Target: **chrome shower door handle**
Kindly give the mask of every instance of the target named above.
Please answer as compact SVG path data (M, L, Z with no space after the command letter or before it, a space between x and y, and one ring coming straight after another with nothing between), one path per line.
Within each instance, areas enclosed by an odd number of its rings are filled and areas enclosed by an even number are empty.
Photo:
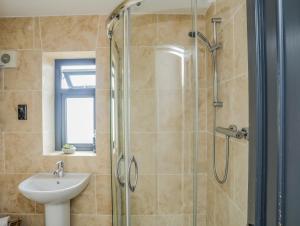
M115 178L116 177L118 182L121 187L124 187L125 185L125 181L124 183L121 179L120 172L120 164L123 159L124 161L124 155L122 154L119 158L117 162L115 174Z
M135 191L137 186L138 180L138 173L139 175L138 169L139 171L138 166L138 164L134 156L132 156L130 160L128 171L128 183L129 189L133 192ZM131 182L131 169L133 163L135 167L135 180L133 184Z

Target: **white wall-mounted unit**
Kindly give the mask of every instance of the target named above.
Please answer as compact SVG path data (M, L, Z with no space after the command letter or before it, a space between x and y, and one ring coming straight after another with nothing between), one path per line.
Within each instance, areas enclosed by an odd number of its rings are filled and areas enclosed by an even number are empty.
M17 66L17 55L16 51L10 51L0 50L0 68L16 68Z

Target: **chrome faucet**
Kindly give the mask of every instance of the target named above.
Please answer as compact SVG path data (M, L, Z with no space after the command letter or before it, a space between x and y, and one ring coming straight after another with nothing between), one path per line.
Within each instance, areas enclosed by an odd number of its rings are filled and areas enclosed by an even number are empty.
M62 160L60 161L59 161L56 163L57 167L57 168L53 173L53 175L58 176L60 178L64 176L64 161Z

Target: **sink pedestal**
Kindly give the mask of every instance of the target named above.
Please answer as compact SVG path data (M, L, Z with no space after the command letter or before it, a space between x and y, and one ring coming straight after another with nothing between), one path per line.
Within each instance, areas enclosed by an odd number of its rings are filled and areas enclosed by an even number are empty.
M65 201L67 202L56 204L46 204L45 207L45 222L46 226L70 226L70 201Z

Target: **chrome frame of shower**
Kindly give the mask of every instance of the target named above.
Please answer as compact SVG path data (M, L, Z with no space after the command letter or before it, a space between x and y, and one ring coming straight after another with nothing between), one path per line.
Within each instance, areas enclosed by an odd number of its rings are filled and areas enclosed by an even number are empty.
M121 14L132 7L133 6L140 6L144 0L125 0L116 7L111 13L106 21L107 34L109 38L111 38L114 28L116 22L118 21Z
M138 179L138 165L136 160L134 156L131 156L130 147L130 122L131 118L130 109L130 85L131 87L130 80L130 37L129 39L130 31L130 11L131 7L136 5L140 6L143 0L125 0L119 5L115 8L106 21L107 33L109 39L112 40L113 34L114 29L116 24L119 20L122 15L124 19L123 18L124 37L123 44L124 48L123 53L123 60L124 80L122 88L124 92L124 100L122 104L123 105L124 113L123 125L124 125L123 131L124 137L124 154L125 182L124 184L120 183L119 178L118 170L119 165L117 162L117 178L119 185L125 189L125 195L126 203L125 201L126 211L126 226L131 226L130 209L130 192L134 192L136 188ZM130 174L133 163L135 167L135 181L132 185L130 178ZM112 143L110 147L113 147Z

